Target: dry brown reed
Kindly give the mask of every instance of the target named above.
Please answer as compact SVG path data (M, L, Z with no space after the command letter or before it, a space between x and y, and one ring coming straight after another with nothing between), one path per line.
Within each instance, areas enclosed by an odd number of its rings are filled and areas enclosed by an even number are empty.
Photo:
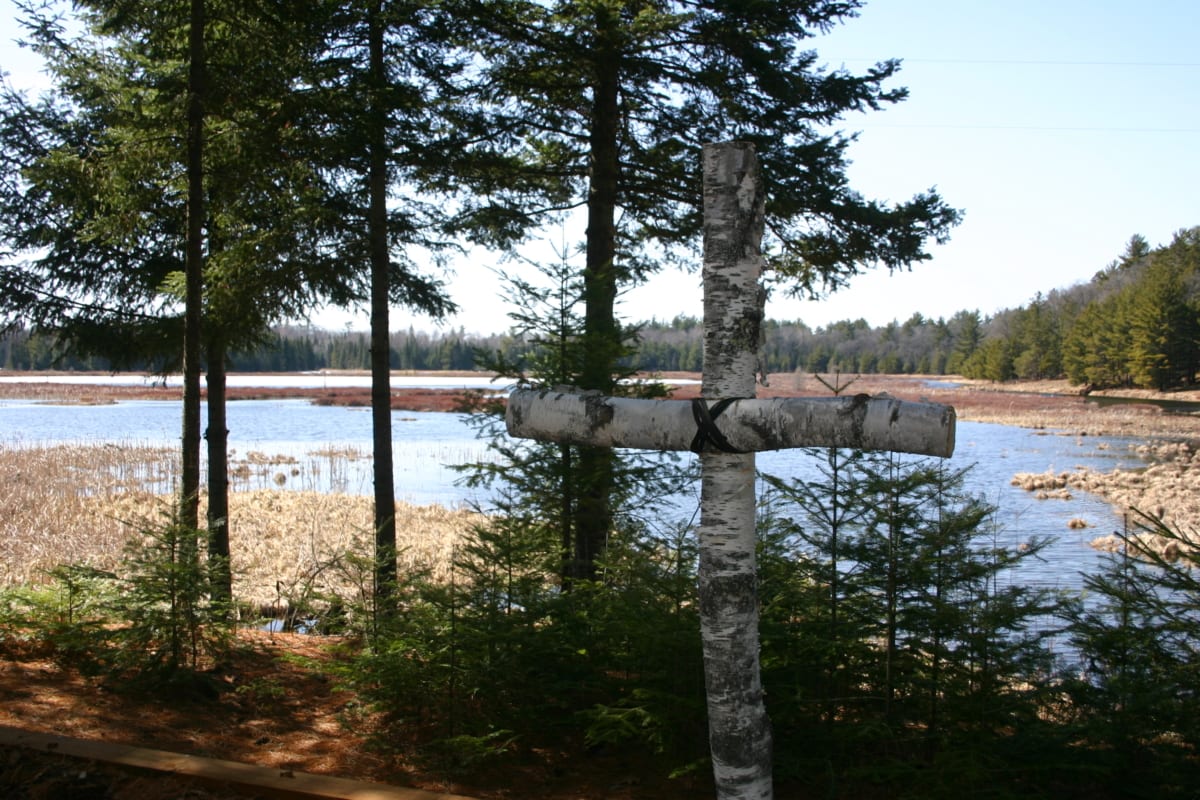
M373 509L371 497L306 491L259 490L231 494L231 554L235 598L256 607L289 607L333 596L349 601L364 599L370 588L370 572L363 567L373 548ZM483 520L473 512L434 505L397 504L396 512L399 569L403 575L428 574L436 580L448 576L455 544L470 526Z
M151 384L109 385L62 383L33 381L11 382L0 382L0 398L13 398L47 404L64 405L109 405L123 400L143 398L152 399L162 398L165 389ZM179 389L174 389L172 397L178 397Z
M1161 519L1168 528L1178 533L1185 540L1200 546L1200 453L1184 441L1141 445L1136 450L1147 462L1147 466L1139 469L1116 469L1110 472L1102 472L1082 467L1072 472L1046 473L1038 475L1020 474L1014 477L1013 483L1030 491L1066 486L1100 497L1112 504L1118 513L1127 515L1135 525L1142 513ZM1147 534L1139 534L1136 538L1139 548L1163 553L1171 548L1171 540ZM1111 551L1122 546L1120 537L1114 534L1098 537L1092 544L1099 549Z
M111 567L113 554L119 554L128 536L127 525L100 512L115 497L150 499L154 488L169 487L174 476L170 451L161 447L128 443L97 445L67 444L39 447L0 447L0 586L40 581L43 570L68 562Z
M170 448L130 445L63 445L0 449L0 586L45 582L45 571L61 564L85 564L106 570L119 567L126 543L144 529L166 525L171 517L171 491L177 454ZM352 601L366 589L369 572L362 567L372 551L372 502L369 497L260 487L230 493L231 552L237 600L255 606L280 606L332 595ZM429 572L435 579L447 574L455 541L481 517L468 511L400 503L396 513L400 568L406 574ZM275 469L294 462L263 456L242 460ZM201 514L207 512L203 496Z
M1011 485L1033 492L1044 492L1048 498L1051 492L1057 492L1068 485L1069 474L1064 472L1056 474L1051 472L1044 473L1017 473L1011 481Z

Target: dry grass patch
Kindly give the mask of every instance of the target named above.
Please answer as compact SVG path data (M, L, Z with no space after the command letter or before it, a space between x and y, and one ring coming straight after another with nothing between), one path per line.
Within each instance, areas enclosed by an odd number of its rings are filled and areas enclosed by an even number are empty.
M1073 472L1019 473L1012 480L1013 484L1041 496L1053 497L1069 488L1089 493L1107 500L1119 514L1128 514L1134 510L1159 518L1170 529L1200 548L1200 453L1184 441L1141 444L1135 451L1147 461L1147 466L1139 469L1115 469L1106 473L1082 467ZM1165 549L1180 546L1154 534L1141 534L1136 537L1138 548L1163 553ZM1122 547L1120 536L1103 535L1092 541L1095 548L1110 551Z
M128 526L108 511L111 503L135 501L144 510L154 488L169 487L174 477L171 449L138 444L104 445L65 444L56 446L0 448L0 585L35 583L44 579L43 572L59 564L74 563L103 567L112 567L129 536Z
M0 586L46 582L46 571L61 564L83 564L110 571L119 566L127 543L143 530L164 525L171 519L177 453L169 448L132 445L61 445L0 449ZM230 514L232 564L237 600L256 606L282 606L318 596L337 596L352 602L363 595L371 578L363 563L373 550L373 511L370 497L346 494L253 488L230 493ZM482 517L466 510L399 503L395 512L401 574L427 571L437 579L448 573L455 541ZM272 472L288 469L292 461L258 454L250 460ZM336 463L357 454L330 452L320 454L327 470L346 469ZM201 516L206 513L206 502L201 496Z
M1069 473L1064 472L1056 473L1050 471L1043 473L1017 473L1011 481L1011 485L1016 486L1031 492L1056 492L1066 487L1070 477Z
M365 599L370 589L370 576L361 559L373 550L373 503L370 497L302 491L254 490L230 495L231 548L235 598L257 607L286 607L310 598L333 595L348 600ZM396 517L399 567L402 575L428 572L435 580L448 576L455 544L472 525L483 521L475 512L432 505L418 506L398 503Z

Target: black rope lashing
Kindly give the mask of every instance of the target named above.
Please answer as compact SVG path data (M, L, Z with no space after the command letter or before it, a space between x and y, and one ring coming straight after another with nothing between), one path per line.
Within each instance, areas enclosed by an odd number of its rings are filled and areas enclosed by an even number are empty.
M691 443L690 448L692 452L701 453L707 443L711 443L717 450L728 453L741 453L750 452L733 447L724 435L716 426L715 421L727 407L740 398L729 398L720 400L710 408L704 398L694 398L691 403L693 414L697 427L696 433Z

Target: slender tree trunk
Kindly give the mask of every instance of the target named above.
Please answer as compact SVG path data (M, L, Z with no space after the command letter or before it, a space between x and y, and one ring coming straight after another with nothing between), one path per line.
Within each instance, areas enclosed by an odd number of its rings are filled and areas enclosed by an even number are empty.
M885 600L885 642L884 717L890 723L894 722L898 663L898 642L901 541L902 525L899 495L899 477L895 469L897 463L893 459L888 462L887 514L886 571L884 596Z
M575 574L574 565L576 561L575 547L577 518L576 513L576 469L573 445L563 443L558 446L560 485L559 497L560 575L562 591L569 591ZM558 322L556 330L557 352L557 363L552 372L550 383L554 385L569 384L575 377L570 367L572 342L575 326L571 313L573 298L569 297L567 289L569 281L565 270L559 273L559 287L557 295Z
M763 799L773 797L770 724L765 711L759 659L755 513L755 461L753 453L706 452L701 452L702 480L701 497L699 599L712 761L719 799ZM705 352L701 395L707 402L753 396L759 331L763 314L759 284L764 197L755 155L751 145L737 143L704 146L704 282Z
M575 551L574 546L575 538L573 534L576 522L575 511L575 497L573 475L574 468L572 446L567 444L560 444L558 448L562 479L560 494L560 511L559 528L561 548L561 578L564 591L569 591L574 575Z
M949 556L945 551L949 545L946 529L944 487L941 474L939 475L938 490L938 524L937 531L938 543L934 554L935 562L933 608L937 616L933 624L930 672L928 695L929 699L928 725L926 735L927 750L925 755L931 762L936 753L937 742L940 735L940 706L939 699L942 693L941 681L943 673L942 644L943 640L943 624L940 619L944 592L947 587L946 562ZM982 691L990 692L992 688L988 687ZM986 596L982 602L987 602Z
M372 408L375 552L375 586L377 606L383 610L391 596L397 576L396 557L395 497L391 415L389 317L390 288L390 261L387 212L388 167L387 134L388 121L383 98L387 83L384 55L384 35L381 3L377 0L370 5L368 21L369 70L371 88L368 115L369 163L368 186L369 195L368 228L371 297L370 326L371 398Z
M205 207L203 161L204 153L204 131L205 59L204 34L206 22L204 0L191 0L190 10L186 161L187 193L185 264L185 300L183 378L182 460L178 522L186 531L199 529L199 500L201 433L200 425L201 319L203 296L204 227Z
M842 522L841 495L842 491L841 472L842 463L839 451L835 448L828 452L830 467L830 548L829 613L829 641L832 646L826 658L825 722L832 738L832 730L837 717L837 701L840 691L838 677L845 659L839 619L841 586L840 577L840 538Z
M583 286L584 304L584 349L580 380L582 389L611 394L614 387L614 368L622 343L615 311L618 283L615 268L616 246L616 210L619 168L619 66L614 55L602 52L596 56L597 70L593 90L590 139L591 165L587 203L586 255ZM615 480L615 455L610 449L584 446L578 452L579 495L576 510L574 560L565 578L590 580L596 576L596 559L603 553L612 524L611 496ZM596 27L603 32L606 22L602 19Z
M214 602L226 608L232 599L232 579L230 565L228 454L228 438L226 380L226 348L219 336L215 341L210 337L207 358L207 395L208 425L206 433L208 460L208 507L207 512L210 589Z

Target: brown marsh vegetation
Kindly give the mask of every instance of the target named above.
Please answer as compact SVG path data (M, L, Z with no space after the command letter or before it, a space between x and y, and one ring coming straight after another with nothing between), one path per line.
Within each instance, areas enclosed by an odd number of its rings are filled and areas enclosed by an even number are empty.
M71 445L0 447L0 585L41 583L47 570L61 564L84 564L108 571L118 566L126 542L142 531L168 521L177 454L171 449L133 444ZM307 470L338 470L342 461L362 456L354 451L318 451L308 462L253 453L234 460L232 480L244 490L231 492L230 507L235 597L254 608L280 608L305 598L335 595L351 601L361 598L370 575L359 560L370 553L372 513L370 496L286 490L265 485L302 481ZM455 539L479 517L467 510L400 503L397 508L401 566L410 574L428 570L436 577L449 565Z

